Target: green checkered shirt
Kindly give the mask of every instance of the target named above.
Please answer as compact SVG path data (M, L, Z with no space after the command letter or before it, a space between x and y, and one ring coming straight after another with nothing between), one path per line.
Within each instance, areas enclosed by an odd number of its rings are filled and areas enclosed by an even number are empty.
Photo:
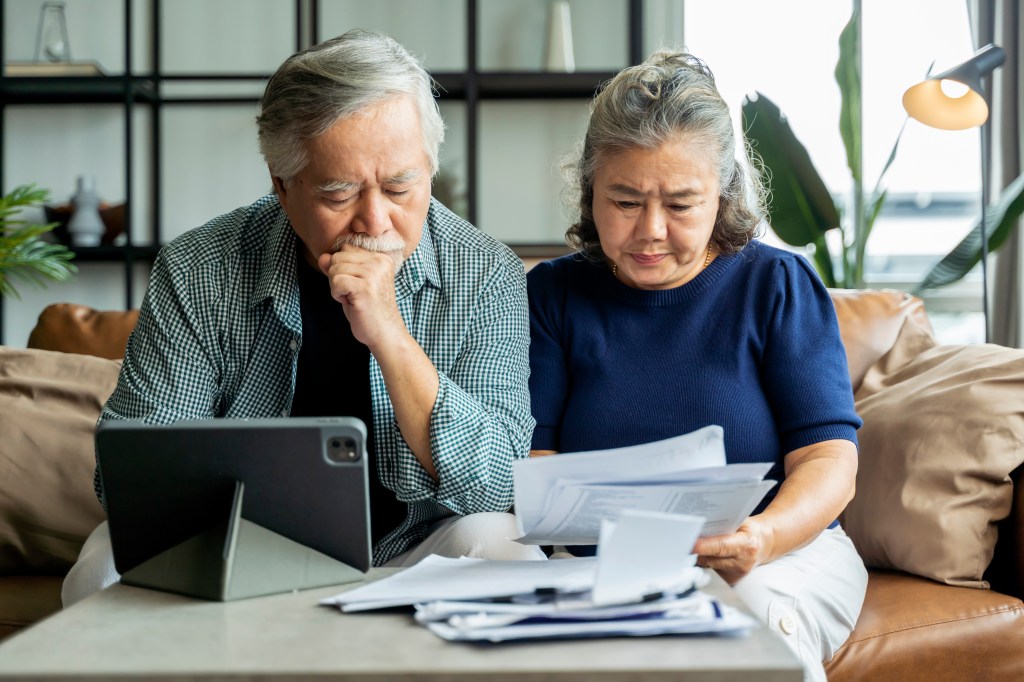
M406 520L374 547L374 563L379 566L425 538L431 524L449 515L508 510L512 504L512 461L527 456L533 428L528 389L529 332L524 267L510 249L460 219L432 198L421 241L395 277L397 304L407 328L437 368L440 384L430 423L431 454L440 479L436 481L423 469L401 435L379 366L371 355L370 374L377 476L409 508ZM288 417L302 335L299 291L295 269L296 236L274 194L176 238L157 257L136 328L131 335L116 389L104 407L100 419L139 419L159 425L183 419ZM104 499L97 477L97 494Z

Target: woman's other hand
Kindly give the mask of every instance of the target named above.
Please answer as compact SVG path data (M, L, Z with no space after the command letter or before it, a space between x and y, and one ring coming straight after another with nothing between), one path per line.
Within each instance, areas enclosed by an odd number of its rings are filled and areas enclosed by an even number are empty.
M788 453L784 460L786 476L776 496L762 513L748 518L734 533L697 539L693 551L698 554L698 565L714 569L730 584L735 584L755 567L772 561L810 542L839 516L854 494L857 468L857 446L848 440L830 440L813 444Z
M700 538L695 543L693 551L698 555L697 566L714 569L728 584L733 585L772 555L771 546L773 542L771 530L755 517L749 517L734 533Z

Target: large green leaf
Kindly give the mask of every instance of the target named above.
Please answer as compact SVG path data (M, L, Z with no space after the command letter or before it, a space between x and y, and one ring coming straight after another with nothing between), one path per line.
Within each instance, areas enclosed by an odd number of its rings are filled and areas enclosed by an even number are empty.
M848 165L855 184L860 185L862 181L862 127L861 80L859 59L860 45L860 3L855 1L852 15L841 33L839 41L839 57L834 74L841 93L840 132L845 146Z
M839 283L836 278L830 253L824 235L820 235L814 242L813 261L816 269L825 285L830 288L834 288L839 287Z
M777 105L760 92L751 97L745 98L742 105L743 128L748 141L763 163L762 179L771 192L769 207L769 221L772 228L783 241L794 246L814 244L829 230L838 227L840 218L832 197L812 162L806 148L797 138Z
M914 293L919 293L924 290L950 284L962 278L981 260L981 225L980 220L963 240L948 254L930 270ZM986 232L989 236L989 251L993 252L1001 245L1014 228L1024 211L1024 173L1003 190L997 200L988 206L985 212Z

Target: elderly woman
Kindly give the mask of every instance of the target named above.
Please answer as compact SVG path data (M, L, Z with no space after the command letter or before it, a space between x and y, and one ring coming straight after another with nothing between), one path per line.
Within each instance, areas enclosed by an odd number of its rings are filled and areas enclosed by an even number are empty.
M700 565L716 570L803 661L808 679L824 679L822 664L846 640L860 612L868 579L863 564L836 520L853 495L857 465L856 431L859 427L835 312L826 290L806 259L753 240L764 215L764 189L738 159L732 119L706 64L686 53L658 52L642 64L622 71L597 95L580 155L572 165L579 215L566 237L577 253L538 265L528 276L531 317L531 395L537 425L532 440L533 454L567 453L640 444L683 434L712 423L723 426L728 462L773 462L769 477L780 483L734 534L699 539L694 549Z

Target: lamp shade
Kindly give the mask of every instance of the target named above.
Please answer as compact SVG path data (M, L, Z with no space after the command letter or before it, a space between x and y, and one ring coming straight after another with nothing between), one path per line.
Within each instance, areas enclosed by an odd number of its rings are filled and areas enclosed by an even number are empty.
M927 125L945 130L961 130L983 124L988 118L989 108L984 96L983 77L1005 62L1005 50L993 44L988 44L968 60L944 72L931 76L926 80L909 88L903 95L903 105L910 116ZM968 90L963 96L957 97L946 94L941 85L942 80L955 81L967 86Z

